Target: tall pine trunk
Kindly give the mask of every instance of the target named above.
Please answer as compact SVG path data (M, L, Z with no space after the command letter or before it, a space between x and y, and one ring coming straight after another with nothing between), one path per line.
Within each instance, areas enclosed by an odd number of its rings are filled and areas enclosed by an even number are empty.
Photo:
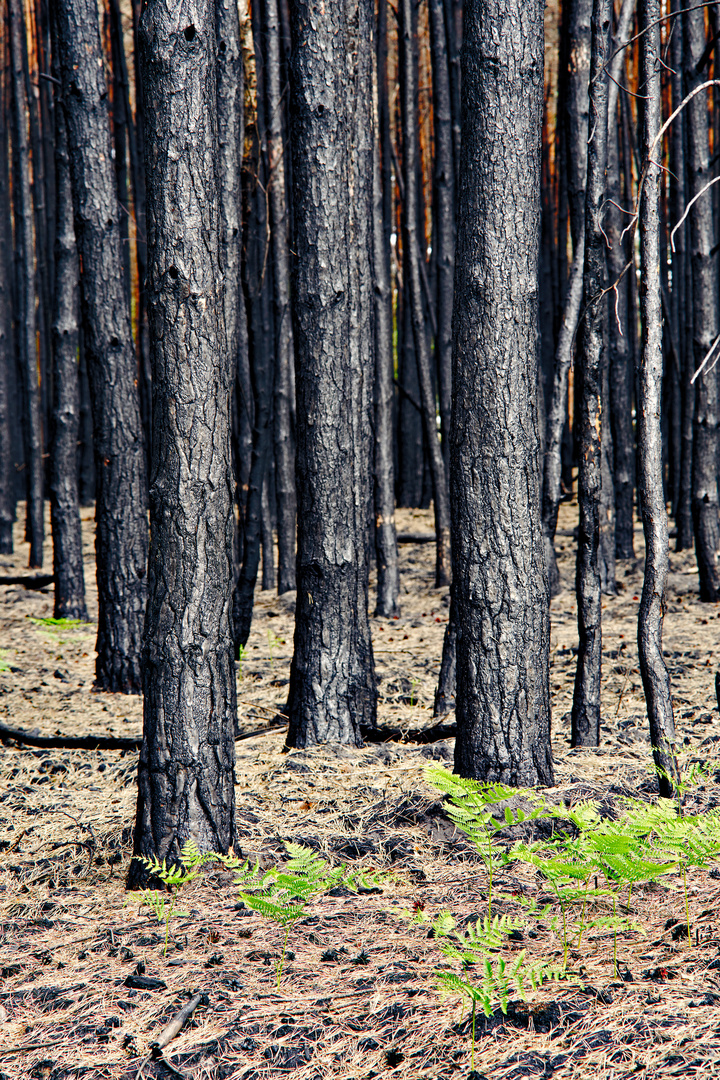
M13 282L10 270L13 260L13 249L8 131L7 125L3 121L0 125L0 264L5 270L0 276L0 554L11 554L13 550L13 525L15 518L15 470L13 466L13 421L15 405L15 376L16 364L13 325ZM0 117L8 117L10 110L9 53L7 35L3 35L0 45Z
M577 419L579 460L578 485L579 520L576 583L578 611L579 645L572 714L572 746L598 746L601 712L601 669L602 651L601 626L600 507L602 480L602 380L605 337L606 299L603 291L607 286L606 243L603 222L607 157L608 77L602 69L610 57L611 0L594 0L592 20L592 54L589 105L589 140L587 148L587 179L585 203L585 256L583 298L584 313L579 354L580 414Z
M451 578L450 533L450 514L446 474L437 434L435 394L433 389L429 345L423 303L422 266L425 244L418 228L420 191L419 186L419 147L417 123L417 71L413 57L413 35L412 0L400 0L400 60L404 73L402 86L403 142L403 170L405 190L404 243L407 255L406 301L409 305L417 366L425 444L431 473L436 535L436 563L435 580L438 587L448 584Z
M328 742L362 744L361 725L376 724L376 686L368 617L368 528L371 493L371 435L374 335L372 284L372 45L374 14L373 0L348 0L347 4L326 5L320 0L293 0L290 7L294 51L291 62L291 125L295 264L293 308L297 361L298 578L295 641L290 684L288 745L299 746Z
M30 542L29 567L41 567L43 562L44 520L44 487L43 446L40 389L38 377L39 361L36 345L36 296L34 262L33 197L30 175L31 171L28 103L26 94L25 71L27 64L27 45L22 0L9 0L12 99L13 188L16 265L16 283L18 322L18 352L23 383L25 456L27 472L27 500L26 535Z
M53 433L51 467L51 516L55 586L54 618L87 620L83 563L82 535L79 506L79 461L77 452L80 421L79 344L79 266L73 218L72 195L65 118L61 103L57 100L55 110L55 189L56 193L55 292L52 328L53 360Z
M228 351L223 317L219 199L215 165L218 156L215 5L212 0L190 0L181 11L162 0L148 0L140 24L141 65L146 112L149 329L153 378L153 460L150 489L151 549L144 663L144 733L138 773L138 798L134 854L177 861L184 843L192 839L202 851L227 852L234 841L234 731L236 720L235 669L231 628L233 508L229 419L235 364ZM136 884L143 874L135 869L129 879Z
M283 122L285 103L281 74L281 31L277 0L264 0L266 16L265 34L267 49L266 81L268 109L268 140L269 196L273 269L276 346L273 409L278 550L278 594L296 589L295 543L296 528L295 455L291 416L292 370L294 363L294 346L290 297L290 258L288 242L288 216Z
M147 592L146 587L148 531L146 511L147 497L144 449L137 388L137 369L123 276L117 194L112 159L107 89L104 76L97 8L92 0L57 0L58 55L68 140L76 235L81 265L81 290L83 345L87 365L93 412L96 485L96 553L99 608L96 671L96 688L112 692L139 693L142 688L140 659Z
M653 758L659 770L660 795L671 796L679 774L675 750L675 732L669 674L663 657L662 634L669 565L668 523L663 482L661 421L663 365L660 227L660 170L656 163L661 119L660 0L639 0L640 76L645 97L642 139L642 157L645 174L641 195L639 218L642 271L641 307L644 335L642 355L638 373L638 427L640 499L646 545L645 571L638 625L638 645L640 666L647 705Z
M538 259L540 235L540 182L543 93L543 6L540 0L466 0L462 60L463 123L459 191L455 290L451 456L454 598L457 618L457 733L454 767L461 775L521 785L550 784L554 780L550 740L549 648L549 595L543 552L540 513L539 437L537 407L538 349Z
M719 374L716 352L707 359L720 330L718 307L718 276L712 196L698 197L690 212L690 234L693 326L691 351L693 372L698 373L695 385L692 472L692 511L696 554L700 583L700 600L717 601L720 597L720 523L718 497L718 472ZM688 196L695 199L707 183L710 172L709 116L706 95L701 91L691 99L686 108L688 139ZM706 48L704 9L686 10L684 16L684 56L685 88L687 95L706 78L706 73L698 67Z

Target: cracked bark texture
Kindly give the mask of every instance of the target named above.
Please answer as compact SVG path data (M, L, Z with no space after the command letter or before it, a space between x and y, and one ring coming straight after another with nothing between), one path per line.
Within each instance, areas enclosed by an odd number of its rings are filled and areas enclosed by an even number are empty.
M701 601L717 601L720 597L720 525L718 487L719 370L713 357L695 382L692 472L692 512ZM691 355L693 372L698 372L719 333L717 256L715 248L712 198L707 194L697 199L690 212L690 248L692 272L692 297L693 327ZM710 157L708 108L705 93L698 93L686 106L688 141L688 196L694 199L713 175ZM706 72L697 68L706 48L704 9L687 10L684 15L684 54L686 95L705 80Z
M290 104L295 252L293 307L297 365L298 580L294 655L291 668L288 746L333 742L362 744L361 725L374 725L376 718L376 686L368 617L368 527L371 503L373 356L374 329L372 283L372 95L370 50L373 46L374 4L369 0L346 0L327 6L320 0L293 0L290 6L293 45Z
M234 732L236 721L235 669L231 628L233 514L230 442L230 398L236 366L228 350L224 326L217 165L216 50L214 0L150 0L142 15L139 35L146 118L146 182L148 237L148 306L153 387L153 457L150 491L151 548L144 660L144 732L138 772L138 797L134 852L177 861L184 843L192 838L202 851L227 852L234 841Z
M73 207L65 119L59 100L55 107L55 189L56 193L55 238L55 292L52 328L53 364L53 436L50 474L51 520L53 543L54 597L54 618L87 620L79 498L78 440L80 423L79 344L79 265L73 221Z
M269 196L273 266L275 326L275 366L273 396L273 414L278 554L277 593L282 594L296 589L296 522L295 453L292 425L292 369L294 365L294 345L290 296L290 259L288 237L288 216L283 122L285 105L281 74L281 32L277 0L265 0L267 58L266 75L268 110L268 138Z
M647 170L641 196L639 220L642 273L640 296L644 335L642 355L638 373L638 430L640 501L646 545L645 571L638 623L639 660L647 706L653 757L658 770L660 795L670 797L679 775L670 681L663 655L662 634L669 566L668 522L663 482L661 425L663 368L660 224L660 168L649 163L661 125L661 85L660 0L639 0L639 11L641 83L646 97L642 141L642 160Z
M22 0L9 0L9 26L12 98L11 130L13 166L14 237L16 261L17 328L19 365L23 384L23 427L27 476L27 506L26 537L30 543L29 567L41 567L43 562L44 520L44 471L40 389L38 376L39 360L36 344L36 284L34 264L35 245L33 224L34 210L30 171L29 108L26 94L25 69L27 62L27 42Z
M111 692L140 693L142 686L140 657L145 613L148 533L145 459L137 387L137 367L125 290L119 226L119 210L112 156L107 88L104 76L97 7L92 0L58 0L55 8L63 106L67 128L76 238L81 266L81 299L83 342L92 401L96 484L96 554L99 607L95 688Z
M5 270L0 276L0 554L11 554L13 550L12 528L15 517L15 471L13 461L13 421L15 409L15 370L16 366L13 318L12 274L13 248L9 162L8 127L4 122L0 124L0 264ZM4 35L0 48L0 118L9 115L9 60L7 35Z
M549 654L549 597L540 518L539 436L537 410L538 342L538 260L540 236L540 159L543 98L543 8L540 0L470 0L465 4L462 61L462 132L455 286L451 459L454 601L457 618L456 771L465 776L520 785L553 783L550 737Z
M603 225L607 152L608 78L600 69L609 60L612 9L611 0L594 0L592 20L592 55L589 106L589 132L585 217L584 315L581 330L578 371L580 391L577 423L579 460L578 483L579 522L576 573L576 590L578 609L579 647L573 700L571 741L573 746L598 746L600 726L602 641L601 634L600 504L602 487L602 388L606 308L603 290L607 286L606 243Z
M399 62L404 72L401 88L403 139L403 168L405 192L404 234L403 241L407 256L408 275L405 280L406 300L410 307L425 441L432 482L436 538L436 587L447 585L451 579L450 530L450 513L446 473L437 433L435 392L433 388L429 344L424 312L421 262L424 258L425 243L418 227L420 213L418 115L417 99L418 95L417 69L413 48L415 33L412 14L413 0L400 0L399 41Z

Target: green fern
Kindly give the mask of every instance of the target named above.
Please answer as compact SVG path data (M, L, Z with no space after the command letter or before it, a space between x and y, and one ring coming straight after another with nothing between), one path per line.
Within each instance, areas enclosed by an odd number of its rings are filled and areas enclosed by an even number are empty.
M159 879L170 896L166 897L160 889L144 889L139 896L140 903L151 908L158 921L165 924L165 938L163 955L167 954L170 920L175 916L184 916L188 913L177 909L179 889L197 877L203 864L216 859L215 853L202 854L195 841L191 839L186 842L180 854L179 861L168 866L164 858L161 863L156 857L132 856L143 864L151 877Z

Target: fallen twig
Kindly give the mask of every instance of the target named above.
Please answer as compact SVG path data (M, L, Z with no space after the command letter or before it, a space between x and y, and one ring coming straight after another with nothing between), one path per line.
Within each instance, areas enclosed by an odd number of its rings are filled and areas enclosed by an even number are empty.
M150 1044L152 1056L156 1059L162 1055L162 1049L168 1045L181 1031L196 1009L201 1004L207 1006L210 1002L206 991L200 991L194 995L188 1003L179 1010L175 1016L165 1027L160 1034L157 1040Z
M141 745L141 739L120 738L108 736L84 736L80 737L60 736L39 736L21 730L8 727L0 724L0 741L11 740L18 743L41 748L52 748L98 750L112 749L117 750L138 750Z

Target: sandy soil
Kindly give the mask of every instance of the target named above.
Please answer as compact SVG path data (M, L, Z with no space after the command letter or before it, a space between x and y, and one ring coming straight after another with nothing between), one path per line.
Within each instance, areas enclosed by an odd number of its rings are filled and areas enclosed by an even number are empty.
M468 1076L471 1041L466 1008L437 994L433 973L442 957L412 912L450 909L460 920L482 911L485 883L474 851L452 826L422 774L429 760L451 765L453 739L425 745L397 741L332 752L282 752L283 730L272 721L286 700L293 631L293 600L258 591L252 635L237 683L242 740L237 743L237 808L244 853L268 866L282 857L284 840L300 841L329 856L389 874L383 893L316 900L288 944L292 953L278 988L273 971L282 939L275 925L238 909L231 875L211 869L183 892L166 957L163 932L150 911L123 891L135 801L133 754L0 747L0 1078L142 1077L179 1075L252 1079L292 1074L299 1079ZM669 879L633 899L648 936L626 934L621 944L623 966L633 981L614 981L607 936L596 935L583 945L584 989L552 985L489 1024L478 1024L475 1069L487 1078L717 1076L720 1050L717 912L720 882L700 870L690 878L691 914L700 945L674 940L664 924L681 913L681 894ZM643 552L641 529L636 532L637 561L619 566L619 596L604 599L603 746L595 752L569 749L569 722L577 632L573 587L576 505L562 505L558 540L563 592L552 604L553 737L557 785L551 797L612 799L612 795L653 788L635 635ZM44 734L141 735L141 700L92 692L95 626L53 627L38 621L52 616L52 587L35 591L1 584L2 577L25 572L28 551L18 522L15 556L0 559L0 723ZM447 594L433 587L433 545L402 545L402 614L397 620L371 620L380 691L380 726L410 731L429 725L448 606ZM665 645L673 682L678 737L690 758L713 758L720 735L714 690L720 640L717 606L698 603L694 556L673 554ZM196 990L207 990L208 1000L158 1062L148 1057L162 1027ZM92 510L83 511L90 616L95 617ZM400 531L431 532L431 513L400 511ZM533 943L533 955L558 956L558 937L549 929ZM140 991L125 984L139 966L166 985ZM505 882L518 891L536 888L535 880L514 869ZM699 805L714 805L720 792L712 780L696 796Z

